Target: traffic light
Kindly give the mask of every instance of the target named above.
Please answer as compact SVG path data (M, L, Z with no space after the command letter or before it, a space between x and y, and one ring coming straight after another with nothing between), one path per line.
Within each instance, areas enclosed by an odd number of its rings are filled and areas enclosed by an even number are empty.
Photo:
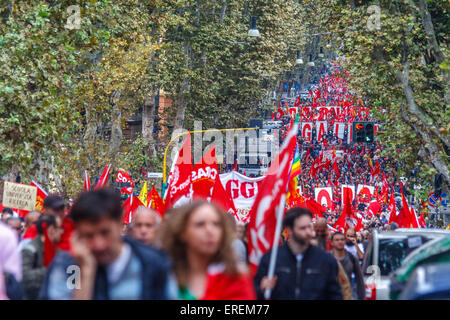
M365 129L365 142L370 143L374 142L374 127L373 123L370 123L370 122L366 124Z
M353 142L366 143L370 143L374 142L374 126L373 122L353 122Z

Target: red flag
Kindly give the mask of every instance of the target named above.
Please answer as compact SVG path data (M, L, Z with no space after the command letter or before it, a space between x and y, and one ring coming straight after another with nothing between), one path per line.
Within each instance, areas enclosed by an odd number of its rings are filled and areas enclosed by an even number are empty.
M412 228L419 228L419 222L417 218L417 216L415 212L413 207L411 205L410 212L410 223L411 221Z
M367 213L371 216L375 215L380 213L382 208L381 207L378 201L374 200L376 201L372 201L369 205Z
M378 174L382 173L381 172L381 170L379 166L379 160L376 161L375 166L373 166L372 161L369 157L369 165L371 172L371 174L372 178Z
M235 162L232 170L235 171L237 171L237 165L238 167L237 159Z
M346 230L350 227L351 227L355 226L356 222L357 222L353 214L351 205L351 201L352 193L350 192L344 192L343 197L344 195L344 203L341 215L340 216L336 222L335 221L334 228L335 228L341 231L342 230Z
M229 194L226 192L220 179L220 176L217 174L214 185L211 200L214 203L224 210L225 212L229 213L237 219L238 219L236 215L237 214L237 210L236 209L233 201Z
M89 191L91 187L90 182L88 175L87 170L85 170L85 175L84 186L84 190L85 192Z
M357 217L357 224L355 228L355 232L359 232L363 227L362 222L362 216L358 214Z
M48 194L38 183L33 180L30 184L32 186L38 187L37 188L37 193L35 209L42 212L43 210L43 205L44 201Z
M309 157L311 152L311 148L308 148L308 149L305 155L304 161L306 162L308 158Z
M305 202L305 207L309 209L313 214L315 216L319 218L323 218L323 213L326 212L326 208L318 203L314 200L312 199L307 199Z
M130 187L122 187L121 190L121 194L127 194L131 195L133 193L134 183L131 177L128 172L127 172L123 169L119 169L118 173L117 171L117 176L115 181L119 183L130 183Z
M329 168L331 164L331 160L327 160L326 162L317 164L316 163L312 166L313 170L313 176L315 176L320 173L323 169L329 169Z
M164 202L163 201L156 190L154 185L153 184L151 191L148 193L147 198L149 200L148 205L148 207L156 211L160 216L161 217L163 217L165 208Z
M382 199L383 203L387 203L389 196L389 186L385 175L383 171L383 180L382 195Z
M394 195L394 190L392 190L392 192L388 207L388 211L390 212L389 223L395 222L396 220L396 207Z
M340 175L339 169L337 165L337 160L335 159L333 163L333 167L332 167L336 174L336 179L339 179Z
M272 114L271 120L274 121L275 119L275 114L273 111Z
M378 202L379 200L379 198L378 185L376 185L375 190L375 197Z
M276 115L276 120L280 120L284 115L284 113L282 109L280 108L282 107L279 107Z
M94 188L94 190L97 190L101 188L105 187L108 181L109 173L110 175L111 164L106 164L102 174L99 180Z
M422 212L419 219L419 225L424 228L426 228L426 222L424 216L424 212Z
M249 214L250 217L248 237L248 246L249 258L252 274L256 273L257 267L262 256L272 248L274 242L279 240L274 238L281 232L281 223L283 218L286 196L287 185L296 144L296 137L298 129L298 123L295 123L293 129L289 131L281 147L280 153L276 157L272 163L263 181Z
M166 209L173 207L178 201L182 202L182 200L190 199L191 180L192 172L191 140L190 132L188 133L176 159L175 158L170 172L166 200Z
M381 170L379 165L379 161L378 158L375 164L375 168L374 171L372 175L374 176L380 174L381 172Z
M43 205L44 201L48 194L38 183L33 180L30 184L31 186L35 186L37 188L37 192L35 209L42 212L43 210ZM33 225L26 230L22 238L25 239L33 239L38 235L36 226L34 225ZM26 217L26 213L23 217L24 218Z
M406 228L411 228L412 224L410 220L411 215L409 209L409 208L403 193L403 186L401 183L402 206L402 208L396 218L396 223L398 223L399 227Z
M140 200L137 196L133 195L129 196L122 205L123 211L123 223L128 224L131 222L134 216L135 211L141 206L145 206Z
M216 159L215 151L215 147L216 146L212 145L208 152L204 155L200 162L195 165L192 171L192 178L193 198L199 198L208 199L212 194L212 190L214 186L216 178L219 172Z
M323 164L322 162L323 154L323 150L320 155L317 157L316 158L312 164L310 170L310 175L311 177L315 177L319 170Z

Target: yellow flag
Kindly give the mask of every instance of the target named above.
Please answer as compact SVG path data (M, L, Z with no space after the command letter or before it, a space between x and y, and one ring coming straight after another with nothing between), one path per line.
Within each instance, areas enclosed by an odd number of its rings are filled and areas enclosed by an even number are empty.
M147 182L146 180L140 192L139 197L138 197L145 206L147 206L148 202L147 197L148 192L147 189Z

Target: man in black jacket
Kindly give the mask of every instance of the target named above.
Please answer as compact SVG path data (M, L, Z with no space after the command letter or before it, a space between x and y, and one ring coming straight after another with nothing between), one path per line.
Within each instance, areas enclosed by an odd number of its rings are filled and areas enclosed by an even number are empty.
M338 282L338 266L336 261L333 257L317 247L309 244L313 236L312 218L312 214L308 209L302 208L293 208L287 212L284 222L284 226L287 230L289 238L284 244L279 247L276 261L275 274L274 279L268 279L267 276L271 251L265 254L261 260L254 281L258 298L263 300L264 294L264 290L267 288L272 290L271 299L276 300L325 300L334 299L338 300L342 299L341 289Z

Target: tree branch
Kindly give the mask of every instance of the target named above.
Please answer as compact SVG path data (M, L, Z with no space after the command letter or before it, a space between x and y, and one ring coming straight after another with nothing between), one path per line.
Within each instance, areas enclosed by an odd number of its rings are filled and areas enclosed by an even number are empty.
M447 164L439 157L439 148L432 139L427 130L433 131L426 123L414 99L412 90L407 80L402 71L397 71L396 74L397 80L402 84L403 90L407 100L408 108L400 108L402 117L405 121L422 139L425 143L424 147L428 154L431 162L438 172L443 174L446 183L450 185L450 173ZM425 128L415 125L413 120L409 116L408 112L417 117L421 122ZM404 64L404 72L408 72L409 68L408 60Z
M422 19L422 21L426 35L427 35L427 41L429 45L432 49L435 55L436 60L439 64L444 61L444 57L441 50L436 38L434 28L432 21L431 16L428 10L426 0L420 0L418 1Z

